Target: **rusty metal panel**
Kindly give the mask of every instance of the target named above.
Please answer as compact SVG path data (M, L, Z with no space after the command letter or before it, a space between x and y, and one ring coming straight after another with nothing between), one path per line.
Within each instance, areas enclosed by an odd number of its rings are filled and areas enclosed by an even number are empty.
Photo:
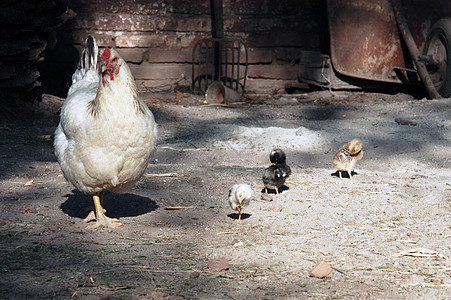
M334 69L339 73L346 76L377 81L400 83L409 79L405 70L412 70L412 64L407 49L403 49L390 0L327 0L329 24L331 58ZM451 16L451 0L432 0L426 1L416 0L402 1L404 13L418 48L421 49L429 30L436 21L442 17Z
M404 60L400 41L390 0L355 1L349 0L328 0L328 9L329 27L331 46L331 56L333 65L336 71L347 76L365 79L388 82L399 82L394 71L394 66L405 68Z

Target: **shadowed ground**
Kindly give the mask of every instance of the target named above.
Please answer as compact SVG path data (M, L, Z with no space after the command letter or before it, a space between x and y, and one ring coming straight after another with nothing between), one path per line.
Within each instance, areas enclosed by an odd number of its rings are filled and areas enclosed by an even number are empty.
M32 126L13 126L7 124L0 128L0 298L11 299L80 297L84 299L97 299L108 294L117 299L168 298L203 298L230 299L255 298L272 299L284 297L311 298L445 299L450 295L451 193L450 183L451 135L451 100L415 100L406 95L321 92L296 96L300 103L293 105L264 104L264 99L254 99L252 104L224 106L199 106L198 98L146 97L159 125L160 138L154 161L134 189L124 194L105 193L105 207L109 216L119 218L124 225L114 230L87 230L80 220L87 215L92 204L90 197L77 191L65 181L53 154L52 140L56 124L50 99L41 104L43 119ZM270 201L260 200L263 169L269 165L269 153L275 146L284 149L293 174L286 183L287 189ZM365 154L353 174L354 180L339 178L331 163L333 152L354 138L361 138ZM241 223L236 222L236 215L227 204L228 189L235 183L248 183L254 190L256 198L246 210ZM309 272L319 260L325 260L334 268L332 279L309 278ZM214 257L225 257L229 263L229 270L215 271L208 268L206 263ZM396 124L395 117L416 121L416 127ZM165 209L175 205L182 209Z

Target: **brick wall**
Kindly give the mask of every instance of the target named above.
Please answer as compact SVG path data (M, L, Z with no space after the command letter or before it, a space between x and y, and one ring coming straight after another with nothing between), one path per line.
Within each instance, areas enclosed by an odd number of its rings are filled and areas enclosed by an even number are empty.
M210 1L158 0L153 1L139 0L124 1L114 0L80 0L68 2L68 6L77 13L76 17L64 25L57 33L58 43L56 47L47 51L46 60L43 66L44 81L50 92L62 95L66 93L72 71L78 58L78 54L88 34L95 36L100 46L115 46L129 64L140 89L155 91L171 91L178 85L187 86L191 85L191 63L193 46L198 40L210 36ZM328 49L327 16L325 0L223 0L225 36L243 38L249 52L249 63L246 90L250 92L278 92L297 82L299 51L305 49Z

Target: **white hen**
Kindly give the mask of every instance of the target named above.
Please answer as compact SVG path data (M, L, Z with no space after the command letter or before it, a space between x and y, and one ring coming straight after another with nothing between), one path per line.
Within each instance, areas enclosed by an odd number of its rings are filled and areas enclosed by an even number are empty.
M144 102L139 97L133 77L126 63L114 49L106 48L101 56L101 61L98 65L98 48L94 37L88 37L87 45L84 49L76 70L72 77L72 83L61 111L60 123L55 133L54 147L57 158L66 179L70 182L79 190L94 196L95 212L91 212L85 221L96 220L94 224L87 227L115 227L121 225L116 219L111 219L105 216L101 203L104 189L115 192L123 192L129 189L143 174L155 149L157 134L157 127L152 113Z

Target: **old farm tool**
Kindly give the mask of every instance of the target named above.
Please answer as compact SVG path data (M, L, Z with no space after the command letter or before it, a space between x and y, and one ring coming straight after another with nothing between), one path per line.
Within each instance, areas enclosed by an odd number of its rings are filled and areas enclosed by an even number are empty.
M300 79L307 83L333 89L352 88L383 88L387 87L398 88L399 84L408 85L415 85L422 84L431 98L451 97L451 63L447 63L451 55L451 1L447 0L407 0L403 1L395 0L360 0L356 1L344 0L327 0L330 43L330 53L305 52L301 54L300 71Z
M221 82L226 87L234 90L240 93L244 92L247 74L248 55L246 46L240 39L224 37L223 22L222 0L211 0L212 32L212 38L201 39L195 45L193 49L192 60L192 88L194 93L205 93L212 82Z

